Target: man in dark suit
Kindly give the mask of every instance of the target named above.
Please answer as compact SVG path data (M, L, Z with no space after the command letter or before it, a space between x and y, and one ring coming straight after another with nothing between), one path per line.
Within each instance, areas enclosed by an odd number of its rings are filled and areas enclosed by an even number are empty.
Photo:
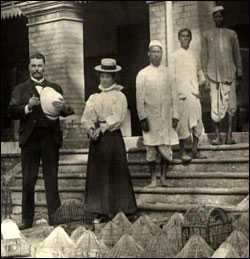
M61 87L54 83L48 81L44 78L45 62L45 58L41 53L36 53L30 57L29 70L30 74L30 78L26 81L16 86L12 93L9 108L9 113L11 118L20 120L19 137L19 144L21 148L21 157L23 182L22 201L22 224L19 229L24 229L32 227L34 215L34 191L39 169L40 159L42 160L43 173L45 184L46 196L48 211L49 224L53 226L53 214L61 204L58 189L58 171L59 149L62 144L62 132L60 128L59 118L53 120L48 118L44 113L41 107L39 96L43 87L50 87L59 93L63 94ZM62 103L54 101L53 105L60 115L65 117L74 113L72 108Z

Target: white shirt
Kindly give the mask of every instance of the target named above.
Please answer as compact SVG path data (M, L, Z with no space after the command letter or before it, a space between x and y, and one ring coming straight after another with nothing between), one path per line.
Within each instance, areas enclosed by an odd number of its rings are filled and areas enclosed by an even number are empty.
M199 81L200 83L204 82L205 78L200 68L200 66L194 54L190 49L186 49L180 48L171 55L169 64L172 81L173 86L177 88L177 91L180 98L189 96L192 93L198 96L199 92Z

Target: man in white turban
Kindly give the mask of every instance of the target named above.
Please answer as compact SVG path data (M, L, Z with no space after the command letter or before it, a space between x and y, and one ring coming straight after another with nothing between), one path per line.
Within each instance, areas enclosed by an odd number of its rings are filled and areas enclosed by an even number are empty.
M212 13L214 22L216 27L204 33L202 43L202 53L201 58L203 71L207 80L207 85L210 89L211 107L211 117L214 123L216 134L216 139L211 143L214 145L219 145L223 143L220 134L220 121L225 118L226 114L228 115L228 130L226 138L226 144L235 144L235 141L232 137L232 120L237 108L236 88L242 77L242 67L241 56L239 46L238 37L235 31L223 27L223 16L224 10L223 6L215 6Z
M165 170L164 168L167 163L172 161L172 153L171 146L178 144L178 137L174 128L176 128L178 122L177 103L177 97L175 91L171 86L169 80L167 68L161 64L163 49L162 44L156 40L150 41L148 54L149 56L150 64L139 72L136 79L137 110L140 121L143 134L143 140L146 147L146 158L149 164L151 175L151 183L148 187L157 187L156 164L157 153L159 152L161 156L165 161L166 163L162 162L161 173L161 185L165 186Z

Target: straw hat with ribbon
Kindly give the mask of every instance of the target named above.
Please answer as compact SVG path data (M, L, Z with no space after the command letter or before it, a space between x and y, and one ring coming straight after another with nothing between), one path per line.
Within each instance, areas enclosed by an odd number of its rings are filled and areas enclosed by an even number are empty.
M44 87L40 94L40 98L41 106L42 109L45 114L49 119L54 120L58 119L60 112L60 110L56 109L53 103L56 102L64 104L64 100L63 96L52 88L50 87Z
M116 60L111 58L105 58L101 60L101 64L97 66L95 66L95 70L99 72L107 72L112 73L120 71L122 69L121 66L117 65Z

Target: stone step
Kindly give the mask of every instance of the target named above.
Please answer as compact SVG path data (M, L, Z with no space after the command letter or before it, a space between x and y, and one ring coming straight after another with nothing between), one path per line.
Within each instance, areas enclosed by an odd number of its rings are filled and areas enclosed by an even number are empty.
M229 146L227 145L218 146L206 145L202 146L199 148L200 152L209 158L218 159L224 158L244 157L248 158L249 156L249 146L246 142L242 144L238 144ZM138 148L134 149L131 149L128 153L128 160L130 161L138 160L142 161L146 160L146 152L145 148ZM174 158L179 158L180 156L179 152L179 148L173 148L174 155L173 153ZM191 154L191 147L187 148L188 152Z
M169 167L169 171L173 172L178 171L199 171L210 172L208 171L214 172L218 171L225 172L235 171L240 172L248 171L248 167L249 159L248 157L235 157L230 159L226 158L222 158L218 159L217 158L203 159L193 159L190 163L186 164L182 164L182 161L179 159L174 159L172 163ZM86 172L87 161L82 162L78 161L68 160L70 161L60 161L59 163L60 169L59 167L59 172ZM146 161L142 161L130 161L128 162L131 173L143 173L148 172L149 169ZM159 171L159 166L158 169Z
M169 165L168 171L171 172L231 172L249 172L249 158L245 157L235 158L229 159L193 159L190 163L186 164L182 164L181 159L174 159L171 165ZM87 165L87 161L73 160L65 160L63 161L59 160L59 168L58 173L86 173ZM137 173L142 174L150 171L147 162L138 160L140 161L129 161L128 163L131 174ZM160 170L159 163L155 169L159 172ZM21 172L21 166L15 174L15 175Z
M142 136L138 136L136 137L125 137L124 139L126 146L127 150L129 150L135 148L139 148L143 146ZM249 143L249 132L233 132L233 137L237 143ZM199 142L200 145L207 145L211 144L211 141L215 138L215 134L213 133L206 133L202 135ZM221 135L224 142L226 135L225 133L221 133Z
M223 145L219 146L207 145L201 145L199 149L201 152L209 158L232 158L236 156L237 157L248 157L249 155L249 144L247 143L238 143L240 144L230 145ZM88 157L88 149L74 149L66 150L68 149L64 149L60 151L60 159L63 160L69 160L73 159L74 160L87 161ZM132 160L136 159L145 160L146 151L144 146L139 148L130 148L129 152L127 150L128 160ZM173 147L174 154L175 158L179 156L179 148L180 147L177 146ZM186 148L190 151L191 151L191 147Z
M235 205L239 202L246 196L249 194L249 187L241 188L205 188L193 187L189 188L183 187L174 187L168 188L164 187L150 188L134 187L134 189L136 196L138 204L151 203L172 203L183 204L187 203L194 204L221 203L231 205ZM60 196L62 200L69 199L84 199L84 192L85 186L79 187L69 187L59 188ZM14 205L20 205L21 201L21 187L11 187L12 195L12 200ZM45 191L44 186L37 186L35 190L35 201L39 203L40 202L45 202Z
M247 172L190 172L184 172L186 173L178 172L168 172L167 175L167 187L194 187L192 186L200 187L223 187L227 188L236 187L248 187L249 173ZM84 173L73 172L69 173L68 172L58 173L58 182L60 187L69 186L85 186L86 174ZM144 186L150 183L150 178L151 178L149 173L134 173L131 174L133 186ZM17 174L14 186L22 186L22 178L21 174ZM44 186L44 181L41 173L38 177L36 185L39 186Z

